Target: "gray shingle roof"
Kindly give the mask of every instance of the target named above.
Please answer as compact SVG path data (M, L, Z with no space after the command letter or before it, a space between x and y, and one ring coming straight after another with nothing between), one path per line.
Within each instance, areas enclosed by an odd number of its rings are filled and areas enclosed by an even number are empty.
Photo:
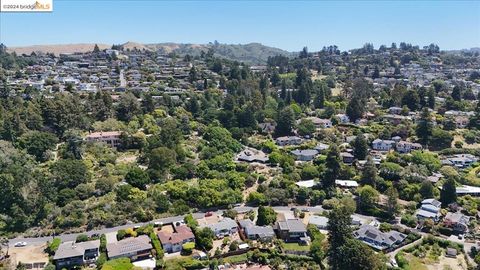
M145 235L141 235L137 237L130 237L119 241L114 243L107 244L107 249L108 257L115 257L131 253L145 250L152 249L152 245L150 243L150 238Z
M287 230L290 232L306 232L306 226L298 219L289 219L285 221L280 221L277 223L280 230Z
M74 257L83 256L85 252L85 250L99 248L100 244L100 240L95 240L91 241L76 243L72 241L62 243L58 248L55 254L53 259L55 260Z

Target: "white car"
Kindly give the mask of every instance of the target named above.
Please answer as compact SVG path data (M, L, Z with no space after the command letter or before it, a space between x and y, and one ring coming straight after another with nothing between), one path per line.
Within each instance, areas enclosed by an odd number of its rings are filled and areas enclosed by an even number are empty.
M398 267L398 265L395 259L392 258L390 261L391 266L394 267Z
M13 245L16 247L24 247L28 244L27 243L22 241L23 242L17 242Z

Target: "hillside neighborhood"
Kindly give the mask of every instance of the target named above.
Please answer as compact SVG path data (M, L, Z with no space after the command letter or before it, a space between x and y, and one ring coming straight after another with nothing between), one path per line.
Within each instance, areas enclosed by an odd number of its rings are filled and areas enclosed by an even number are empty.
M370 42L357 49L341 52L334 44L312 53L306 47L296 54L269 56L266 63L256 63L220 56L227 47L216 42L201 49L172 52L119 45L108 47L92 44L89 51L57 54L35 51L18 55L0 44L0 187L0 269L244 269L257 270L280 269L480 269L480 54L478 50L446 51L433 44L422 47L403 42L375 47Z

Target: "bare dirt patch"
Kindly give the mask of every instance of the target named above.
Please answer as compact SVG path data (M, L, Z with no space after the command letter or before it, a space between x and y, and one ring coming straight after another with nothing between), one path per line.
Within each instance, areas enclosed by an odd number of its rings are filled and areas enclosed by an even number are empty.
M43 263L48 263L48 255L44 251L46 247L46 243L41 245L33 245L22 247L13 247L9 249L9 253L11 256L12 262L16 265L21 262L25 264L36 263L45 262Z

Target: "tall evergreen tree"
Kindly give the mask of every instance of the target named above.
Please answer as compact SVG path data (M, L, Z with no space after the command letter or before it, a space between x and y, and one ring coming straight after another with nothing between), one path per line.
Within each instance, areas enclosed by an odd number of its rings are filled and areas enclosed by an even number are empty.
M362 117L364 112L364 107L359 99L360 98L353 97L352 98L348 104L346 109L346 113L349 118L351 122L354 122Z
M287 96L287 88L285 79L283 79L282 82L280 96L281 99L285 100Z
M291 134L293 128L295 123L295 118L293 110L292 110L289 105L280 111L278 116L277 127L276 125L275 133L279 136L287 135Z
M325 160L326 169L322 183L324 189L329 197L333 196L335 192L335 180L337 179L340 172L341 165L340 164L340 156L338 148L333 144L329 149L327 155L326 162Z
M315 97L314 102L314 106L317 110L318 109L324 108L325 100L325 91L323 87L321 87L318 91Z
M461 99L462 94L462 90L461 86L457 85L455 86L454 87L452 91L451 96L455 101L460 101Z
M434 109L435 105L435 92L434 88L430 88L427 93L427 102L428 106L430 109Z
M342 265L342 261L345 259L340 252L340 250L347 242L347 240L353 238L352 234L353 232L351 225L351 217L352 211L346 207L341 205L332 210L329 214L328 228L329 234L329 245L328 254L329 264L332 269L336 270L340 270Z
M428 146L429 141L431 137L433 129L433 126L431 122L431 117L428 108L424 108L422 111L421 115L416 128L416 134L420 141L423 145Z
M355 139L353 142L353 153L355 157L356 158L360 160L364 160L366 157L368 153L368 144L364 135L363 134L359 134Z
M386 209L387 207L387 212L392 219L397 213L399 209L398 204L398 199L399 195L397 190L395 187L391 186L386 190L385 194L387 197L387 202Z
M97 44L95 44L93 51L93 53L99 53L100 51L100 50Z
M369 185L375 188L376 187L377 171L375 164L371 156L368 156L362 172L361 180L362 184L367 185Z
M456 202L457 197L455 183L455 179L452 177L447 176L442 188L440 195L440 202L441 200L443 206L445 207L449 205L451 203Z

